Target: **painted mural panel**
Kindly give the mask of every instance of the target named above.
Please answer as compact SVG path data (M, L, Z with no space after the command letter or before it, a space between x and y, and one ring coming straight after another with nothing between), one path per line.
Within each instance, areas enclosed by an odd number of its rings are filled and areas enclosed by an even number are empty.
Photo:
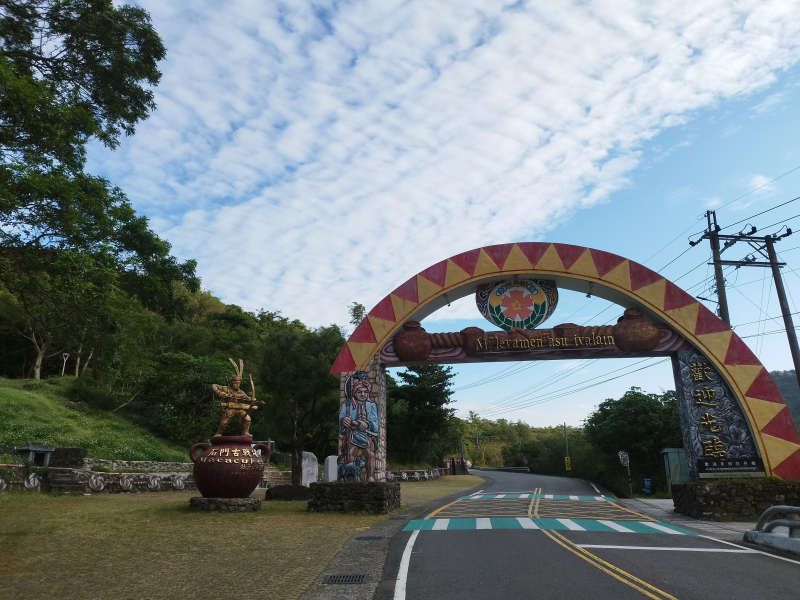
M695 349L678 351L673 359L673 366L684 445L691 479L712 477L764 475L764 466L742 410L727 384L708 359Z
M385 369L377 360L373 360L364 371L357 371L343 374L340 397L339 424L339 456L337 473L339 481L346 482L375 481L383 481L385 477Z

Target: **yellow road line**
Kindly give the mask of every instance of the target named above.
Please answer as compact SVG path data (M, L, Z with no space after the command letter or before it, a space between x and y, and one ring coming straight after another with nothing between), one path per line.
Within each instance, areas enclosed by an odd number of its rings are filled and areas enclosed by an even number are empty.
M654 600L678 600L665 592L641 580L621 569L602 560L585 550L576 546L571 542L556 532L552 532L545 530L541 530L551 539L566 549L592 565L638 591L644 595ZM638 583L660 595L658 596L635 584Z
M657 520L656 519L652 517L637 512L627 508L618 503L617 508L635 515L642 517L642 520L653 521Z
M539 516L538 511L540 500L537 496L534 509L533 516L537 517ZM540 496L543 488L539 488L539 492L535 495Z
M448 504L439 508L428 515L427 518L430 518L434 516L446 508L455 504L459 502L459 500L455 500L455 501Z

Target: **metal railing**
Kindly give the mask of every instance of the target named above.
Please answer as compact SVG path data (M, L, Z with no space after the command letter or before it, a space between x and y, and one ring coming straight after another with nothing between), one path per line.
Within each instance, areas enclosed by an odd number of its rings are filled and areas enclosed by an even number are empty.
M785 527L789 528L789 537L800 537L800 507L790 506L784 506L774 506L766 510L761 516L756 524L755 531L769 533L778 527ZM767 522L769 518L777 514L784 514L788 518L778 519Z

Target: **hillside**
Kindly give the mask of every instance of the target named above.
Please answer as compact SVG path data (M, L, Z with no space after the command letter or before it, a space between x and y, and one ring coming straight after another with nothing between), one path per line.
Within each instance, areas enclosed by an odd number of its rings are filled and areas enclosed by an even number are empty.
M787 371L774 371L770 373L779 389L789 409L798 431L800 431L800 390L794 369Z
M47 441L51 446L88 448L89 457L126 460L149 460L189 462L187 450L169 442L158 438L142 427L112 413L87 408L83 405L69 402L67 393L73 377L55 377L41 381L0 379L0 445L24 445L27 440L38 442Z

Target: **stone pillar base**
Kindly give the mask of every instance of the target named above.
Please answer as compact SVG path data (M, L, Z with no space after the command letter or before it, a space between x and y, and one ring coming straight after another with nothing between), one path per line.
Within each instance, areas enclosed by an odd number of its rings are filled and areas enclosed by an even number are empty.
M260 510L261 506L262 500L257 498L214 498L194 497L190 499L190 510L195 511L232 512L251 512Z

